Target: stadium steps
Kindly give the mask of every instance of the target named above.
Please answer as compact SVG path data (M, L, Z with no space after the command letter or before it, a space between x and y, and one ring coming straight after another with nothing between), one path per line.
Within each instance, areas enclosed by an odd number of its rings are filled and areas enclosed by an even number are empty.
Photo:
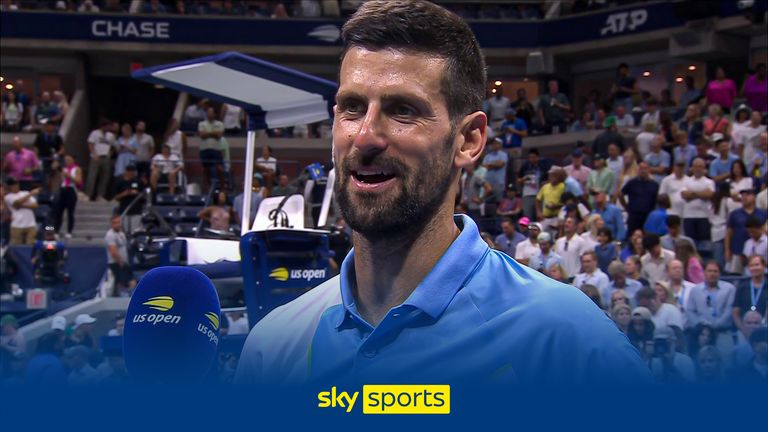
M79 200L75 212L75 225L72 239L65 241L70 245L103 245L103 240L106 233L110 227L110 217L118 203L112 202L88 202L83 200ZM66 225L66 216L62 228L65 229Z

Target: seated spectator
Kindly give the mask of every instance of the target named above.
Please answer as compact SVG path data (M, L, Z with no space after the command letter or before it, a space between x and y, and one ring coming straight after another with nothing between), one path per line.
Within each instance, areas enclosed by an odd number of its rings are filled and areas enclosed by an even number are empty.
M581 267L581 255L591 250L587 247L587 243L577 232L578 220L574 217L566 217L563 227L564 235L556 240L555 247L555 252L563 258L563 266L566 272L570 275L575 275L580 273Z
M16 94L13 92L6 92L6 99L8 100L3 101L1 106L2 130L10 132L16 132L21 130L23 119L24 121L24 108L23 104L17 101Z
M72 333L67 336L64 342L64 347L82 346L92 350L96 348L95 340L92 334L93 324L97 321L94 317L88 314L79 314L74 321Z
M653 132L658 132L660 125L660 114L658 102L655 98L651 97L646 102L646 111L643 115L640 122L640 126L644 131L651 125Z
M657 234L662 236L662 242L664 242L664 238L667 237L669 218L674 216L667 213L670 206L669 196L661 192L657 197L657 208L649 214L643 227L643 232Z
M752 333L763 326L762 319L762 315L756 311L748 310L745 314L742 320L742 324L744 332L743 337L739 341L731 352L729 361L732 369L739 369L749 365L755 354L749 341Z
M635 138L635 146L639 153L641 160L645 160L645 157L650 153L651 149L652 142L657 138L656 128L654 124L650 123L642 126L642 130Z
M163 14L167 13L166 5L161 4L159 0L149 0L148 2L144 2L142 9L142 14Z
M696 284L685 279L685 266L680 259L675 259L670 261L667 267L667 270L669 290L674 301L683 314L685 314L689 298L692 291Z
M589 299L593 301L598 308L604 309L601 298L601 294L596 286L588 284L582 284L578 289L583 292Z
M700 283L704 281L704 271L702 265L702 259L691 240L679 239L675 241L675 257L684 263L685 275L685 279L693 283Z
M662 248L672 251L676 251L676 243L679 241L686 241L693 245L695 244L693 239L682 234L681 227L682 222L679 216L671 215L667 217L666 224L666 229L667 233L661 237L661 242Z
M622 333L627 334L629 330L629 328L631 321L631 311L630 307L626 304L617 304L611 308L611 317L614 322Z
M272 156L272 151L271 147L265 145L262 149L262 155L256 159L255 171L261 174L264 180L264 184L267 190L271 190L273 186L274 180L277 174L277 159Z
M512 219L504 218L501 222L501 232L494 240L500 250L509 256L514 257L516 248L519 243L526 240L526 236L522 234L515 229L515 225Z
M652 288L644 287L636 293L636 301L638 305L647 308L652 314L652 320L657 334L664 331L673 331L677 337L676 340L681 341L683 325L683 316L677 307L669 303L663 302L658 298L656 291ZM671 348L674 349L674 344Z
M613 262L618 259L618 254L617 245L613 242L613 238L611 232L608 228L604 227L598 230L598 240L599 244L595 246L595 251L597 256L599 268L607 274L609 265Z
M12 150L5 155L3 166L4 175L12 177L21 183L23 189L27 189L31 186L34 179L34 172L40 170L40 163L35 152L24 147L19 136L13 136L12 141Z
M297 188L289 183L289 177L283 174L278 177L278 185L273 188L270 196L287 196L292 195L298 193Z
M540 251L532 256L529 261L528 266L533 269L542 272L553 264L562 265L562 258L552 250L553 242L551 235L546 232L541 232L537 238Z
M647 355L646 347L653 343L655 329L653 324L651 311L645 307L635 307L632 311L632 317L627 334L630 341L640 352L644 358L651 357Z
M714 134L718 133L726 136L730 127L729 120L723 116L723 108L716 103L709 105L707 114L708 116L703 123L703 128L704 136L708 138L713 137Z
M690 357L680 352L675 348L681 339L679 335L669 328L664 328L660 329L657 327L654 333L653 350L649 365L656 381L660 383L693 383L696 379L694 362Z
M524 265L528 265L532 257L540 252L540 247L538 244L538 237L542 230L541 224L537 223L533 223L527 226L528 234L528 238L518 243L515 249L514 258L515 260ZM526 218L522 218L519 222L522 231L528 222Z
M220 206L209 206L202 210L198 215L203 220L209 224L204 229L203 236L209 238L232 239L239 237L239 232L236 233L231 226L231 220L230 211Z
M95 5L93 1L94 0L83 0L83 1L78 8L77 11L81 13L96 13L100 12L100 10L99 6Z
M751 217L747 219L746 227L749 237L744 244L743 257L760 256L764 257L768 256L768 235L765 234L764 225L757 217Z
M749 279L740 283L737 289L732 312L734 323L741 333L740 338L745 341L748 332L743 322L743 318L745 313L750 310L755 311L761 314L764 320L768 313L768 278L765 274L766 268L766 258L763 256L754 255L749 257L747 267L750 277Z
M177 155L171 153L171 148L167 145L163 145L161 153L157 154L152 158L150 183L153 190L156 190L159 182L161 181L168 184L169 194L176 194L177 181L179 173L184 169L184 164Z
M603 299L608 303L616 292L621 292L627 300L627 304L631 305L635 305L635 295L643 286L639 281L632 278L627 275L626 266L619 261L612 261L608 267L608 274L611 280L607 292L608 297Z
M122 177L125 167L129 165L135 165L136 161L136 154L138 151L138 145L136 138L133 134L133 129L129 123L124 123L121 128L121 135L117 140L116 146L118 155L115 164L114 177Z
M618 105L615 110L615 116L614 114L616 128L618 133L626 133L635 128L635 121L633 116L627 113L626 109L624 105Z
M766 63L758 63L755 68L755 73L747 78L744 83L742 89L742 93L746 99L747 105L755 111L764 112L768 112L768 84L766 78Z
M583 285L591 285L597 288L599 298L610 298L610 282L607 275L598 267L597 255L595 251L585 251L581 257L581 265L582 273L577 274L572 284L580 289Z
M248 227L252 226L258 211L259 206L264 197L262 188L258 179L254 178L252 186L249 220ZM244 193L242 192L234 198L232 209L236 217L235 222L239 225L242 221L243 215Z
M608 146L615 143L619 148L619 150L624 150L625 145L624 142L624 138L619 132L619 127L614 116L610 116L604 120L606 121L600 123L597 129L606 128L603 132L598 135L592 143L592 154L597 155L599 154L604 155L608 153Z
M599 214L592 214L588 217L586 225L586 230L580 236L585 240L586 244L586 250L594 250L599 243L598 238L598 230L604 227L604 222Z
M517 196L517 190L513 187L508 187L505 192L505 196L498 205L496 214L497 216L514 218L515 219L520 216L522 209L522 202L521 198Z
M695 103L687 104L687 107L682 119L678 122L678 131L687 133L687 140L689 144L695 145L698 140L704 136L704 126L701 119L699 106Z
M710 164L709 173L709 177L716 182L720 182L724 181L729 177L732 166L735 161L739 159L737 155L731 153L731 147L730 140L722 134L717 133L712 135L712 140L717 147L719 157L713 160Z
M753 361L745 366L734 371L732 375L733 381L738 383L751 385L768 384L768 328L762 327L753 331L750 337L749 342L754 353Z
M595 129L595 124L592 118L592 114L586 110L581 116L580 120L574 121L569 128L570 132L582 132L591 130Z
M37 232L37 226L34 211L38 206L36 198L40 191L39 189L34 189L30 191L21 191L19 183L15 178L9 176L5 178L8 191L3 198L5 206L9 209L11 213L10 236L9 245L33 245L36 238Z
M645 234L642 241L644 249L647 251L641 258L643 276L654 286L657 281L668 280L667 268L670 261L675 258L674 253L666 249L663 249L660 243L660 237L655 234Z

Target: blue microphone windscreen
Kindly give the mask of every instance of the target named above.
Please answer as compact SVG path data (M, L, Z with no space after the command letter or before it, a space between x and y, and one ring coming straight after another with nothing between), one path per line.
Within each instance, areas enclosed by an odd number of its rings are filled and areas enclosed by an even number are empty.
M127 370L132 379L139 382L180 383L199 381L209 372L216 358L219 338L220 304L216 290L212 283L203 273L188 267L160 267L151 270L142 277L133 294L126 314L124 333L124 356Z

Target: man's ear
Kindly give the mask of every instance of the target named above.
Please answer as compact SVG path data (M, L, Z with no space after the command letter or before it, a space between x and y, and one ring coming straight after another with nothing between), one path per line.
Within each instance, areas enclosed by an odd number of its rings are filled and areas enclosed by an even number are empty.
M483 152L485 147L487 136L487 117L485 113L481 111L477 111L464 117L459 125L456 139L459 143L455 154L454 165L459 168L464 168L475 163L479 159Z

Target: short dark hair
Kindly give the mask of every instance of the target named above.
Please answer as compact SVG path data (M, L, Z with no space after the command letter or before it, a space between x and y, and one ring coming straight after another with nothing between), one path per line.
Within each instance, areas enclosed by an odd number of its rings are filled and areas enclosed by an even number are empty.
M761 228L763 224L762 223L760 219L754 216L749 216L746 222L746 227L749 228Z
M598 229L597 234L600 235L604 235L609 238L608 239L609 242L613 241L613 236L612 232L609 228L605 227Z
M665 194L659 194L657 198L656 202L658 206L665 209L669 209L671 207L671 203L669 195Z
M656 298L656 293L654 289L650 287L644 287L637 291L635 298L637 301L642 300L651 300L655 298Z
M645 250L649 250L654 247L660 244L660 238L658 234L653 233L649 233L644 235L643 240L643 246Z
M676 215L669 215L668 214L666 223L667 227L672 227L676 228L680 227L680 226L682 222L680 217Z
M351 18L345 23L342 29L343 50L341 56L342 61L349 50L355 46L373 50L392 48L407 52L424 53L445 59L446 64L441 83L441 92L445 98L448 112L453 122L470 113L481 110L485 96L487 80L485 62L478 43L469 26L457 15L433 3L423 0L373 0L363 4Z
M564 203L570 200L576 199L575 198L575 196L570 192L564 192L561 196L561 202Z
M528 155L534 154L538 156L540 155L540 153L537 148L533 148L528 151Z

